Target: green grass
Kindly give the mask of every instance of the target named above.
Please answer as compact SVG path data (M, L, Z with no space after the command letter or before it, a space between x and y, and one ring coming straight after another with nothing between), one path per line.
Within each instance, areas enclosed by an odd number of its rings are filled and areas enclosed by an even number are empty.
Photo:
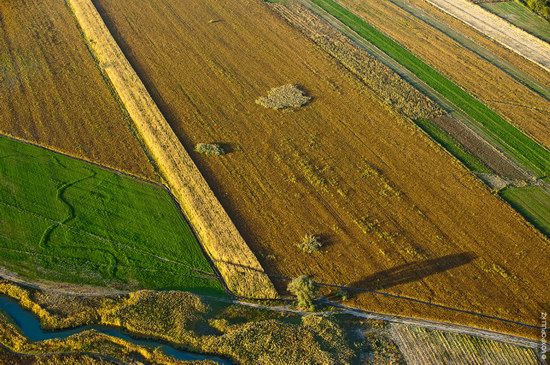
M420 79L433 89L441 94L481 126L485 132L489 136L519 162L539 176L546 176L550 171L550 152L530 138L517 128L506 121L493 111L436 70L421 60L412 53L391 38L385 35L356 15L332 0L313 0L311 1L340 21L360 36L377 47L408 70L412 72Z
M465 149L448 134L436 125L424 119L416 120L417 125L421 128L433 139L441 145L465 165L469 169L472 171L482 173L490 173L491 171L474 155Z
M31 145L0 137L0 265L30 279L36 278L75 283L112 286L125 288L179 289L220 295L223 291L189 226L168 192L159 186L148 183Z
M519 188L511 187L505 189L500 192L501 197L507 201L529 221L538 229L547 236L550 237L550 193L541 187L535 186L528 186Z
M530 10L526 6L514 1L509 1L507 2L485 3L480 4L483 8L505 19L520 28L550 43L550 23Z

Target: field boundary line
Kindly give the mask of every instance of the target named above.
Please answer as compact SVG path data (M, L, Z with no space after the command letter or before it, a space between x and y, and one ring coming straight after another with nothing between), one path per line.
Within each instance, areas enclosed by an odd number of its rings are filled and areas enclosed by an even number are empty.
M143 83L116 42L91 0L67 0L100 67L107 76L135 125L136 129L155 160L164 179L195 231L200 242L223 278L228 289L238 295L248 297L273 298L277 296L277 292L256 257L242 237L206 181L153 100Z
M532 35L476 4L471 3L465 0L425 0L430 4L475 29L484 35L538 65L550 73L550 45L538 38Z

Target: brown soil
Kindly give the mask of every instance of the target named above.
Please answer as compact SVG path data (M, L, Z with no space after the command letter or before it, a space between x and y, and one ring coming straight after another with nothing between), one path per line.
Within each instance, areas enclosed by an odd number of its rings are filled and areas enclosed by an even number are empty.
M443 116L431 120L444 130L476 156L495 172L505 177L513 179L521 179L526 180L530 178L529 174L521 169L508 157L486 141L477 133L460 121L450 116Z

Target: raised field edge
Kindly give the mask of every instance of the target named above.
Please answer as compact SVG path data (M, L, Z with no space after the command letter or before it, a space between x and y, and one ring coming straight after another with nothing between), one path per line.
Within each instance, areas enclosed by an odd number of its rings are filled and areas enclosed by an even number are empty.
M76 18L83 33L100 67L108 77L134 123L138 132L158 165L160 172L195 231L200 242L223 278L228 289L236 295L251 298L276 298L277 292L254 254L244 240L189 155L180 142L111 34L91 0L66 0Z

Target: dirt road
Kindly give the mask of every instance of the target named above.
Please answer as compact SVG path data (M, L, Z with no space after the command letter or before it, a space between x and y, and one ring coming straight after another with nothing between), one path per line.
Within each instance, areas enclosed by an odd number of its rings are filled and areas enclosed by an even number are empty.
M466 0L425 0L447 13L476 29L487 36L524 57L539 65L546 70L550 72L550 45L514 26L501 18Z

